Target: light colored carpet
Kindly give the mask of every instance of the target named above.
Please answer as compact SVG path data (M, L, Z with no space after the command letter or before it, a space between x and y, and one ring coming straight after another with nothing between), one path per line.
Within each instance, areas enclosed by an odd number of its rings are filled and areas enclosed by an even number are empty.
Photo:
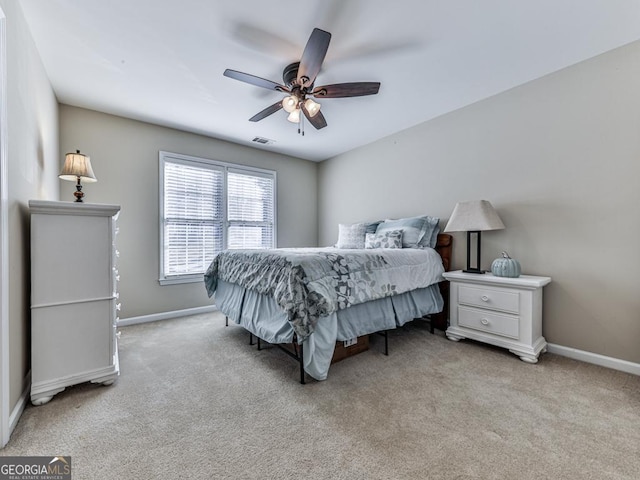
M537 365L526 364L504 350L468 341L457 343L448 341L441 332L431 336L426 325L417 322L390 333L390 357L382 355L382 337L372 336L370 350L332 366L327 382L298 383L297 364L277 348L258 350L248 345L248 333L235 325L224 328L224 317L215 313L122 328L120 344L121 377L110 388L86 384L67 389L43 407L28 406L2 455L72 455L73 479L352 479L640 479L640 378L546 353Z

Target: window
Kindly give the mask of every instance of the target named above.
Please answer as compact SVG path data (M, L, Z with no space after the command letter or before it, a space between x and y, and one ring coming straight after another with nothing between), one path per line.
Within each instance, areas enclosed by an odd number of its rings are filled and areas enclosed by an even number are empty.
M260 174L256 172L248 172L236 169L229 169L227 176L227 215L228 225L227 248L232 249L239 248L271 248L273 244L274 232L274 183L272 174Z
M165 152L160 152L160 284L169 284L202 281L202 275L206 270L215 254L224 249L257 248L271 248L275 246L275 172L199 158Z

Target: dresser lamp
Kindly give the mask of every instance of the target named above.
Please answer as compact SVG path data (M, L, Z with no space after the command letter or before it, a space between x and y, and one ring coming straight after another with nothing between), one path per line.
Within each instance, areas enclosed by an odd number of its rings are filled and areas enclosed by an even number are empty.
M481 268L481 232L483 231L504 229L505 227L502 221L489 201L485 200L477 200L457 203L443 232L448 232L467 231L467 268L463 271L466 273L472 273L481 274L485 273ZM476 263L475 267L471 267L471 240L472 234L475 234L476 240Z
M82 154L77 149L75 153L67 153L65 157L65 162L59 177L61 179L71 181L77 181L75 194L76 202L83 202L82 197L83 199L84 194L82 190L81 180L87 183L98 182L92 169L89 156Z

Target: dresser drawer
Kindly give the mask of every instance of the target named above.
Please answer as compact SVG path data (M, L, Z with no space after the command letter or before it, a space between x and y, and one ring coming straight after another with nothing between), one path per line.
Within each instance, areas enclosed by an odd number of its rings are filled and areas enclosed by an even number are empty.
M466 308L462 306L458 306L458 324L463 327L469 328L489 333L517 339L519 338L519 318L513 316L497 314L489 311L470 308Z
M473 286L460 285L458 293L458 303L461 304L503 311L518 314L520 305L519 298L519 293L506 290L472 287Z

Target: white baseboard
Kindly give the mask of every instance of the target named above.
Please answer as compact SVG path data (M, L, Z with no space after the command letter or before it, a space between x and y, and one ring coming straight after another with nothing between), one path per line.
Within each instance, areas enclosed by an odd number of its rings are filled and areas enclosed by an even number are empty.
M192 315L213 312L218 310L215 305L207 305L209 306L196 307L187 309L140 316L123 319L120 319L117 324L119 326L126 326L150 322L175 318Z
M548 344L547 347L548 352L574 359L601 366L633 374L640 376L640 364L602 355L573 348L554 344Z
M640 364L577 349L560 345L550 343L546 345L548 352L585 362L640 376ZM118 320L118 326L125 326L151 322L161 320L177 318L184 316L213 312L218 310L215 305L206 306L174 311L160 313L123 319Z
M23 389L19 399L18 400L10 415L9 422L9 431L11 435L16 426L20 417L26 406L29 400L30 395L31 381L31 371L30 369L23 382Z

